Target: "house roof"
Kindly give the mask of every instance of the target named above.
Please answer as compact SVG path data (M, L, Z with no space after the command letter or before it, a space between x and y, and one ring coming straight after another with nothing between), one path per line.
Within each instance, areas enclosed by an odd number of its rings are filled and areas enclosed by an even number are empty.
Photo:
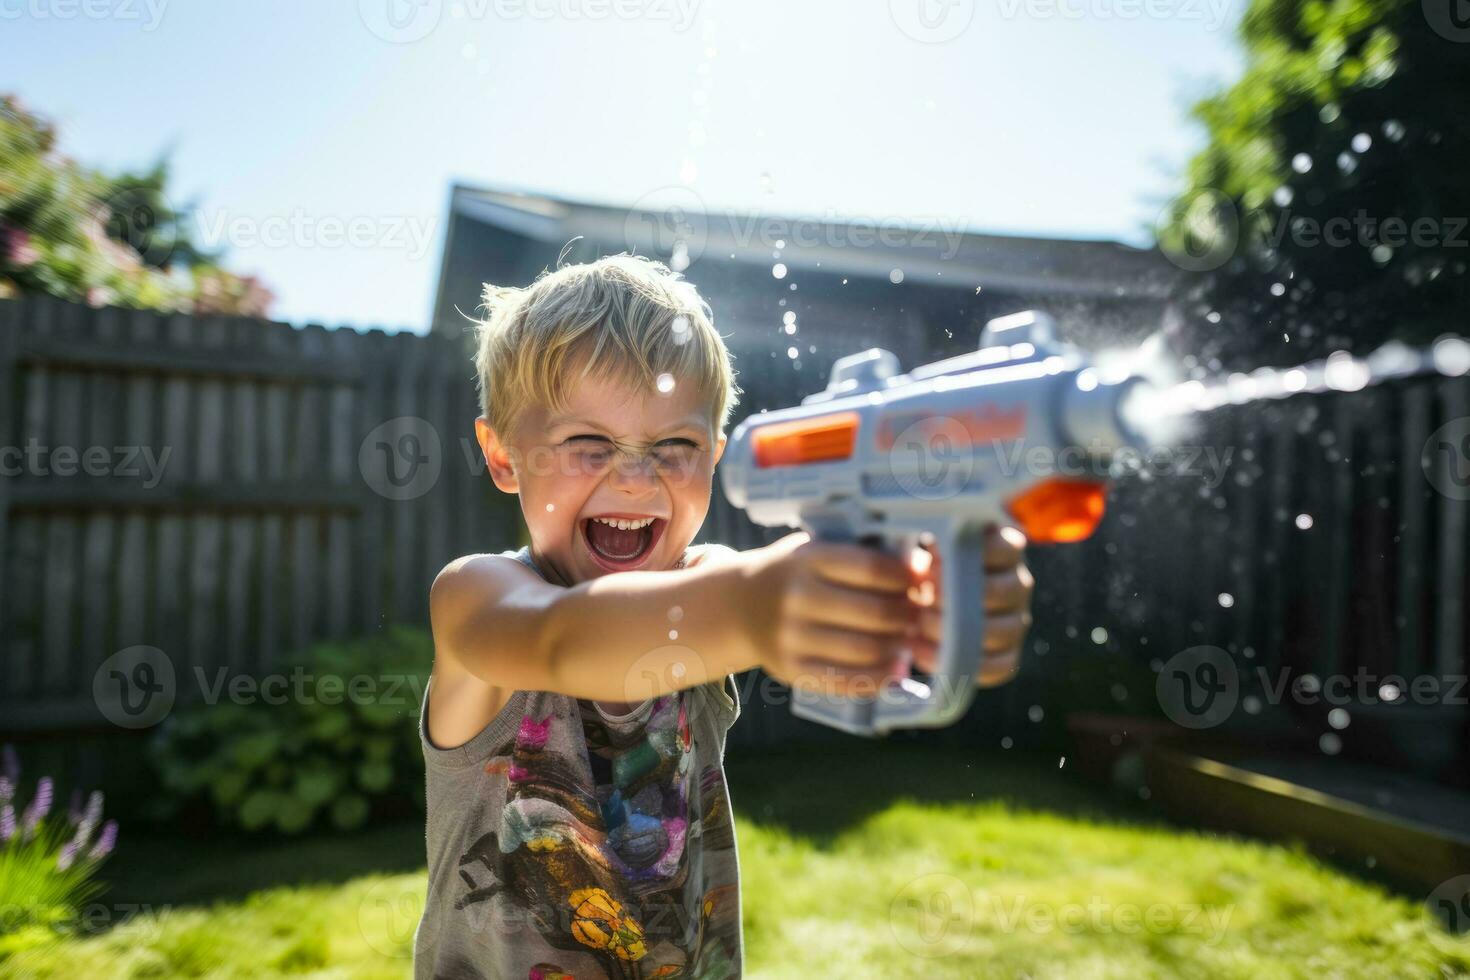
M1083 297L1166 298L1177 285L1177 270L1155 249L1137 249L1118 242L979 234L955 227L908 225L706 210L697 195L687 188L671 188L624 207L562 199L501 189L453 184L449 221L475 221L557 247L581 236L609 251L630 250L640 254L668 257L677 238L685 242L691 262L710 254L768 267L780 260L793 270L816 269L848 276L887 278L898 268L907 281L936 285L977 286ZM778 259L773 258L773 242L789 238Z

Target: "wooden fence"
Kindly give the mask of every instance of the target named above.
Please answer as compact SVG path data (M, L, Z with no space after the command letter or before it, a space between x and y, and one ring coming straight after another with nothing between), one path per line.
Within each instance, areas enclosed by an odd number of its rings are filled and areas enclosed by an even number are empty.
M80 307L38 299L0 303L0 449L11 449L0 490L0 731L67 730L98 723L90 685L98 664L113 652L139 643L167 650L177 666L256 674L312 641L365 634L390 623L422 624L431 576L453 555L515 546L520 527L512 500L491 488L471 439L476 395L465 348L444 338ZM1016 683L984 695L954 738L1023 737L1078 706L1155 714L1154 671L1177 652L1200 644L1224 647L1243 665L1301 673L1446 678L1467 673L1466 556L1470 503L1436 489L1420 460L1431 432L1470 413L1470 379L1424 378L1374 388L1216 410L1202 442L1218 462L1119 482L1099 532L1086 543L1030 553L1037 576L1036 617L1025 668ZM832 357L875 342L902 351L905 364L956 352L918 342L927 333L902 323L892 336L849 337L822 353L766 370L763 347L737 348L746 412L789 405L821 385ZM1386 714L1423 754L1464 758L1465 708L1437 704L1359 705L1343 738L1366 737ZM780 705L752 698L730 744L760 745L819 734ZM752 547L777 535L751 525L717 490L701 539ZM1245 671L1242 694L1329 730L1315 708L1265 699ZM398 470L416 460L438 461L437 475Z
M201 318L117 309L95 310L45 299L0 303L0 445L8 449L0 496L0 730L67 729L99 722L90 680L104 657L133 645L164 649L181 673L198 667L250 674L265 672L281 655L317 641L367 633L389 623L423 623L431 577L454 554L514 546L518 527L511 505L473 465L474 382L465 352L442 338L285 325L238 318ZM409 435L438 477L395 488L389 466L406 466L395 444ZM399 416L418 421L379 428Z

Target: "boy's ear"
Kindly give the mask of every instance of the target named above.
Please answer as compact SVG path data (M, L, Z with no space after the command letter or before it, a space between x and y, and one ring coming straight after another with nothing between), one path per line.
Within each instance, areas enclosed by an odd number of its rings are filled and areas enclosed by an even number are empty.
M487 419L482 416L476 419L475 426L477 440L480 446L491 477L497 488L506 493L518 493L518 479L511 462L509 450L502 442L498 434L490 425Z
M727 437L723 434L718 436L714 452L713 460L713 464L718 464L723 455L727 442Z

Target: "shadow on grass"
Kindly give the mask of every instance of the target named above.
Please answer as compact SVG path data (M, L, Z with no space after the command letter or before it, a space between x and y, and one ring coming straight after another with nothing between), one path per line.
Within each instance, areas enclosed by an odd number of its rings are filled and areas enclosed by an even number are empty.
M401 821L350 833L322 832L291 839L268 839L219 834L204 838L125 828L114 856L105 864L101 878L109 887L99 901L111 905L134 904L158 906L208 905L216 901L241 899L252 892L275 887L341 883L365 875L406 873L422 869L425 864L424 824L420 821Z
M758 823L778 827L822 845L900 799L939 804L1002 801L1026 810L1045 810L1067 816L1159 826L1162 822L1140 805L1130 805L1083 781L1054 755L1001 755L991 750L934 747L915 738L898 735L885 740L844 742L776 752L731 751L725 761L732 803L737 815Z
M902 797L942 804L1005 800L1023 808L1118 821L1152 822L1140 808L1120 805L1058 765L1056 756L1008 756L928 746L902 735L887 740L814 746L778 752L731 751L726 761L732 801L738 816L760 823L781 826L821 845ZM365 874L413 872L425 867L424 826L421 818L394 822L347 834L324 831L288 840L224 834L203 837L164 833L137 826L126 828L118 851L104 867L103 879L110 887L101 900L108 903L183 906L241 899L253 892L273 887L342 883Z

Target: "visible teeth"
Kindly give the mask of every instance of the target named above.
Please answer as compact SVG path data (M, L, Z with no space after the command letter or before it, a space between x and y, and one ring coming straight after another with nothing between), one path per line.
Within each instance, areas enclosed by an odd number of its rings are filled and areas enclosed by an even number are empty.
M593 520L624 530L641 529L651 524L655 518L629 519L596 517Z

